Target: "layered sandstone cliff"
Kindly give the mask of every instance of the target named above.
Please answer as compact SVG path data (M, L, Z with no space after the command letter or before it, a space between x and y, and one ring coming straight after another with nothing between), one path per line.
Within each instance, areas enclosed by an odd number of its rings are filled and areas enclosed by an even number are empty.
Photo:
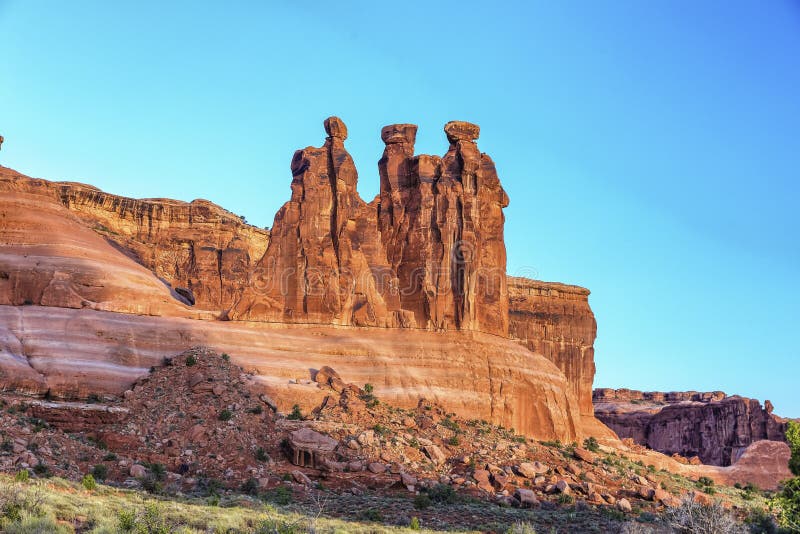
M307 147L292 158L292 197L277 214L271 231L254 228L235 215L207 201L137 200L112 195L81 184L32 179L0 166L0 389L69 400L119 391L166 356L196 344L209 344L259 372L264 385L282 406L320 401L302 382L311 369L330 364L357 382L371 382L382 397L411 406L420 395L437 400L455 412L504 424L534 437L572 441L586 434L614 438L579 400L592 376L584 362L572 366L569 352L528 318L517 318L515 333L524 343L508 340L509 310L531 311L527 297L508 303L502 211L508 202L490 158L477 150L478 127L457 121L444 127L450 145L445 157L414 155L415 125L390 125L381 132L386 148L379 164L381 194L368 204L357 195L357 172L345 148L346 126L333 116L324 123L328 138L321 148ZM582 308L548 312L566 322L592 317L584 294ZM536 297L537 305L558 306L555 291ZM577 346L591 346L588 330ZM546 358L522 346L548 351Z
M753 443L761 440L784 441L786 421L772 413L772 405L768 400L763 407L758 400L726 395L722 392L644 392L626 389L596 389L594 393L594 407L597 418L614 430L620 438L630 438L638 443L660 452L688 457L697 456L703 463L720 466L727 466L736 463L747 448Z
M168 199L133 199L110 194L84 184L31 179L10 169L0 167L0 210L16 220L7 220L7 233L16 232L23 237L28 231L41 231L51 234L55 240L69 238L75 231L58 226L64 220L80 221L85 228L76 231L82 234L98 234L93 240L101 239L122 251L135 262L141 264L173 288L184 288L180 300L206 310L223 311L229 308L242 292L242 287L256 260L262 256L269 242L269 232L244 223L241 218L206 200L195 200L189 203ZM16 297L38 304L37 294ZM29 224L15 219L26 217L37 222ZM90 252L96 246L85 244L80 248Z
M543 355L557 365L568 378L571 387L579 402L581 414L593 415L592 388L595 371L593 344L596 336L597 324L588 302L589 290L576 286L531 280L524 278L508 277L509 306L509 331L512 336L522 340L530 350Z

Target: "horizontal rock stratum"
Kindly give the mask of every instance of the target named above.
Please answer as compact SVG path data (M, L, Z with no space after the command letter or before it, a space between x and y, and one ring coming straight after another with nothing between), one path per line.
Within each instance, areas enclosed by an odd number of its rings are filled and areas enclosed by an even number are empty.
M645 392L627 389L612 389L600 388L593 391L594 403L596 416L617 433L620 438L629 438L656 451L688 458L697 457L705 464L727 466L736 463L753 443L764 440L784 442L787 420L772 413L772 403L766 400L763 407L758 400L746 398L737 395L729 396L720 391L710 392Z
M414 405L423 395L465 416L484 418L538 438L573 441L589 434L612 441L616 437L592 416L593 344L596 327L585 288L506 277L503 208L509 203L491 159L476 148L480 129L471 123L451 122L444 127L449 148L443 157L413 154L417 126L402 123L382 128L385 151L379 162L380 194L368 204L357 195L357 171L344 146L348 128L335 116L325 121L326 140L322 147L298 150L292 159L291 199L280 209L270 230L252 227L240 217L206 200L132 199L106 193L88 185L31 178L0 166L0 237L0 388L36 395L75 400L102 393L117 394L167 356L196 345L210 345L257 373L260 383L282 408L319 403L319 390L306 382L314 370L329 364L351 383L372 383L380 396L400 405Z

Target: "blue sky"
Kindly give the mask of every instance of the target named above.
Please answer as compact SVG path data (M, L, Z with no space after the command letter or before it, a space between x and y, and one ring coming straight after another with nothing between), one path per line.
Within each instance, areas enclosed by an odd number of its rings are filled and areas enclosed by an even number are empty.
M369 201L377 192L381 126L398 121L419 124L417 153L444 153L447 144L441 127L449 120L470 120L483 127L479 147L493 157L512 203L506 211L509 272L587 286L598 322L596 386L665 390L721 390L773 401L779 414L800 417L798 278L800 274L800 3L796 1L522 2L497 6L490 2L186 2L0 1L0 133L6 137L0 163L33 176L87 182L114 193L137 197L208 198L262 226L271 226L275 211L290 195L289 161L296 148L323 143L322 119L331 114L342 116L351 131L347 143L360 172L360 193Z

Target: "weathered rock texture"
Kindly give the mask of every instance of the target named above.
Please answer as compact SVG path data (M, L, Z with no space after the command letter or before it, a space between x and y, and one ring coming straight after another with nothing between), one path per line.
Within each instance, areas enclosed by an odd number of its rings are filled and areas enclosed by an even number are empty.
M550 361L510 340L477 332L431 332L416 330L382 329L301 325L284 325L144 316L88 310L32 306L0 306L0 389L65 399L86 398L91 395L120 394L165 358L193 346L207 346L229 354L232 361L257 374L255 378L281 410L288 413L295 403L307 411L320 403L326 394L313 379L317 370L328 364L351 383L372 384L380 398L402 407L416 407L420 397L430 399L467 418L484 419L539 439L577 440L584 436L583 419L563 373Z
M228 315L231 319L368 326L417 327L433 330L469 330L508 335L508 308L505 274L506 256L503 235L503 210L509 201L499 182L492 160L477 150L478 126L454 121L444 127L451 146L444 158L412 155L416 126L407 124L386 126L381 133L387 148L380 162L381 196L367 205L356 191L357 171L343 144L348 131L339 118L331 117L324 123L328 137L322 148L309 147L295 153L292 163L292 198L276 214L271 243L241 298Z
M727 466L736 463L747 448L753 443L761 440L784 441L786 421L772 413L772 404L767 400L763 408L758 400L726 395L722 392L644 392L625 389L597 389L594 393L595 415L622 438L631 438L638 443L660 452L688 457L698 456L703 463L720 466Z
M0 210L17 220L8 222L8 231L15 231L11 224L18 224L22 237L31 230L49 233L55 239L70 239L73 231L83 234L96 234L94 241L102 240L124 251L131 259L145 267L174 288L184 288L190 291L198 308L217 311L227 310L242 293L242 281L246 280L254 262L262 256L269 242L269 232L246 224L241 218L206 200L196 200L190 203L167 199L132 199L106 193L83 184L32 179L0 166ZM70 231L57 226L48 226L43 217L81 221L86 228ZM86 245L81 248L91 251L95 247ZM32 219L32 223L25 223L21 218Z
M478 126L463 122L450 122L444 128L451 146L443 158L425 155L414 156L415 125L403 124L387 126L381 131L386 147L379 163L381 182L378 214L381 234L391 266L398 276L402 306L413 313L418 325L437 330L458 329L483 331L503 335L508 333L508 301L505 272L506 256L503 238L504 217L501 210L508 205L508 198L500 183L492 160L477 149Z
M543 355L557 365L567 377L571 387L579 402L581 413L585 415L593 415L592 396L592 387L595 371L593 344L596 336L597 327L594 315L588 303L589 290L576 286L531 280L524 278L508 277L509 306L509 331L511 335L524 341L530 350Z

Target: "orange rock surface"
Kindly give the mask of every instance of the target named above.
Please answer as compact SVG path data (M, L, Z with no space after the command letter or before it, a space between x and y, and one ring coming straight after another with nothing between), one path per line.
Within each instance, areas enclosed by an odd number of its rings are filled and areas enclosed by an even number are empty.
M512 341L481 333L452 332L438 333L416 330L380 329L300 325L274 325L252 322L202 321L180 318L142 316L89 310L32 306L0 306L0 349L3 360L0 388L17 389L22 377L28 377L27 392L58 398L80 398L107 393L121 394L136 378L147 374L151 366L160 366L165 358L193 346L204 345L229 354L234 362L255 373L258 381L282 411L288 412L294 403L310 409L325 397L312 376L324 365L332 366L347 382L373 384L377 395L398 406L415 407L421 396L435 401L464 417L484 419L540 439L578 440L584 434L580 412L564 375L553 363Z

